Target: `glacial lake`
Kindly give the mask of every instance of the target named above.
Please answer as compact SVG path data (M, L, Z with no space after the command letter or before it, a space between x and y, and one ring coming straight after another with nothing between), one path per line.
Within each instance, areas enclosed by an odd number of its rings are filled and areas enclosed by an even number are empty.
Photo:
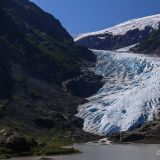
M47 158L51 158L51 160L160 160L160 145L155 145L149 144L151 145L139 144L112 144L108 145L94 144L83 144L79 145L74 145L74 147L82 152L81 154L69 155L56 156L44 157ZM10 160L40 160L40 157L26 157L24 158L13 158Z

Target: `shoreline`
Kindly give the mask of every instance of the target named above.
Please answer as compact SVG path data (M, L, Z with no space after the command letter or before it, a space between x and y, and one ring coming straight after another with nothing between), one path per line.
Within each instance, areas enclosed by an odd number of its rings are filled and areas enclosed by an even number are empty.
M149 147L153 145L153 147L158 145L160 144L144 144L140 143L142 144L132 143L129 144L125 143L111 143L109 148L108 146L107 148L107 145L100 144L96 145L81 144L80 146L80 144L76 147L81 150L81 153L79 154L68 154L54 155L50 155L34 156L35 155L28 156L12 157L11 160L26 160L34 158L32 159L35 160L59 160L61 158L65 160L66 159L68 160L67 156L68 157L72 158L71 159L75 158L76 156L81 157L82 155L82 157L87 153L88 153L85 149L88 148L93 148L93 149L96 148L91 146L97 146L98 148L100 147L104 148L106 145L106 150L112 148L116 148L120 146L120 147L124 147L124 148L128 146L128 145L133 148L135 145L135 148L140 148L144 146L148 146ZM90 153L90 149L89 150ZM72 157L73 155L73 158Z

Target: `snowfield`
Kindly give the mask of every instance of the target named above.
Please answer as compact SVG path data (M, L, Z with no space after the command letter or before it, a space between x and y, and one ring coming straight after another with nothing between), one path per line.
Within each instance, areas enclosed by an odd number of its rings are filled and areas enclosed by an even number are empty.
M100 35L99 39L105 39L105 35L107 33L114 35L124 35L130 30L138 29L140 30L144 30L145 28L145 27L149 26L153 28L154 29L158 29L160 21L160 14L156 14L158 15L154 15L141 18L129 20L129 21L122 23L110 28L105 29L100 31L94 32L83 34L81 34L76 37L74 37L74 40L77 41L85 37L91 36L94 35ZM103 36L104 34L104 37L101 36Z
M78 112L77 116L84 119L84 129L85 131L101 135L109 134L113 132L129 130L136 127L137 125L145 123L146 121L150 121L156 118L160 109L160 58L154 57L148 57L144 55L128 53L94 50L95 54L98 56L98 60L96 68L96 73L104 76L105 85L92 97L88 98L89 102L83 105L79 106Z

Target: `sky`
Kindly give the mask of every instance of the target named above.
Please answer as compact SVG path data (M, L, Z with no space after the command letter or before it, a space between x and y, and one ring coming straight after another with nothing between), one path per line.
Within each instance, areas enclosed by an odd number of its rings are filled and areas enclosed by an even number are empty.
M34 2L44 10L50 13L60 20L60 21L70 34L77 34L95 31L102 30L120 23L130 19L143 17L156 14L160 14L160 0L32 0L30 1Z

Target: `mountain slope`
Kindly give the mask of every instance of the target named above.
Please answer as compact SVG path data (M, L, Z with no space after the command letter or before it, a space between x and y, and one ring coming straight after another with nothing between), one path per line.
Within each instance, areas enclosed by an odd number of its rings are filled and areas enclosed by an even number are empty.
M0 2L1 10L1 20L2 24L0 27L0 34L3 41L3 38L9 47L10 44L10 48L15 47L17 54L13 57L19 59L27 69L32 65L32 70L38 68L33 65L41 65L36 63L37 56L39 61L43 61L48 60L54 64L54 67L49 67L53 70L49 72L55 72L56 68L61 72L65 71L71 72L77 69L83 60L83 58L87 60L95 61L95 57L92 53L85 49L75 46L72 38L55 18L48 14L44 12L32 3L28 1L17 1L12 0L2 1ZM44 71L40 67L38 72L43 72L42 75L47 73ZM31 51L35 53L33 55ZM48 68L48 71L52 70ZM52 75L49 74L45 76ZM59 77L58 75L55 76Z
M93 67L97 57L90 51L84 47L77 46L74 42L72 38L62 26L59 21L49 14L43 11L33 3L26 0L0 0L0 18L1 22L0 29L0 108L0 154L4 151L2 147L6 147L14 153L30 151L33 146L41 144L45 149L47 140L47 136L51 137L64 136L71 138L79 136L79 140L87 135L82 130L82 120L73 116L77 113L77 106L85 101L82 94L81 98L64 91L63 87L63 83L68 80L73 79L80 76L83 77L84 72L90 72L86 70L91 64ZM53 154L57 150L50 149ZM33 141L27 142L28 138ZM49 142L52 142L51 138ZM20 148L20 146L25 146Z
M96 49L111 50L115 50L121 48L127 47L140 42L144 40L150 33L159 28L160 19L160 15L158 14L159 15L155 15L137 19L130 20L128 21L115 26L101 31L78 35L74 40L75 40L77 44L83 45L89 47L87 48Z

